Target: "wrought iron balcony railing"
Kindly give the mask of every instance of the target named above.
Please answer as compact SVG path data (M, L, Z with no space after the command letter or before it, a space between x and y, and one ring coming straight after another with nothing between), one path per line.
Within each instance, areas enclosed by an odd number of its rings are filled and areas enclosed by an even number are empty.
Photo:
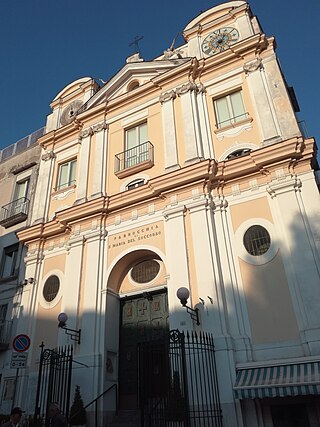
M154 147L150 141L146 141L148 142L143 143L116 155L115 158L115 174L120 177L125 176L137 171L151 167L154 163Z
M23 221L27 218L28 214L29 206L29 199L22 197L6 205L1 208L0 217L0 225L7 228L15 224Z
M0 321L0 351L2 351L7 350L11 341L11 334L12 326L12 322L11 320L9 321Z

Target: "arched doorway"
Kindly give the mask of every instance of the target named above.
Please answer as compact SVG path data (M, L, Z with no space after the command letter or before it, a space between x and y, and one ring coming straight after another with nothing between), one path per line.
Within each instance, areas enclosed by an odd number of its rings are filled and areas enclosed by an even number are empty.
M119 400L119 409L139 409L139 373L144 367L139 365L139 352L143 343L152 341L158 350L151 370L148 376L155 385L155 393L160 393L165 387L161 384L166 377L163 372L166 356L163 352L165 348L163 341L168 334L168 302L166 284L166 272L164 264L160 256L149 250L140 249L125 255L115 264L108 280L108 288L118 294L120 302L119 307L119 335L118 368Z

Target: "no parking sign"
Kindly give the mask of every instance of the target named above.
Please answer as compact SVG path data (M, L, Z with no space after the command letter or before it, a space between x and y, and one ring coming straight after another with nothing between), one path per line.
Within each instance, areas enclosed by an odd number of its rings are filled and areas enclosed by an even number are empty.
M25 334L18 334L14 339L12 344L15 351L20 353L21 352L25 352L30 346L31 341L30 340L29 336Z

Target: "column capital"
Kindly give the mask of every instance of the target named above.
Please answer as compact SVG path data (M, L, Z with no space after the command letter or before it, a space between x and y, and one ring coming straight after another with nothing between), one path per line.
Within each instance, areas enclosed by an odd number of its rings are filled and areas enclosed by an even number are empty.
M159 98L160 103L162 104L169 101L173 101L176 97L176 93L174 90L170 90L172 91L162 92Z
M271 182L266 188L272 199L278 195L292 191L299 192L302 185L302 184L301 180L296 177L288 177L280 181L275 182Z
M89 136L93 135L93 131L91 127L85 129L81 131L80 130L79 136L80 140Z
M197 86L194 82L190 81L176 88L176 91L177 95L181 96L182 95L192 91L196 91L198 90Z
M92 126L92 129L93 133L96 133L101 131L104 130L108 129L108 126L106 122L104 121L101 122L96 124Z
M221 211L226 210L227 206L228 208L228 203L224 196L222 196L216 195L212 197L211 206L212 211Z
M166 221L179 217L183 217L186 211L186 207L183 205L180 205L176 206L172 206L166 207L164 211L163 210L163 215Z
M257 70L263 67L261 58L256 58L252 60L245 63L244 62L243 69L247 74L248 74Z
M41 158L43 161L47 161L55 158L55 154L52 150L50 151L46 151L41 157Z

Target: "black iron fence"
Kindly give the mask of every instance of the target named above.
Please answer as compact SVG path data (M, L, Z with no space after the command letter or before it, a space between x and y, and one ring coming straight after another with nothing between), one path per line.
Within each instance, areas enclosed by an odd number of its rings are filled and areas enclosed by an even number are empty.
M213 339L210 334L202 333L185 333L175 330L170 332L168 339L164 341L152 341L141 344L139 350L140 406L142 413L142 427L222 427L222 416L219 395Z
M49 426L48 409L50 403L54 403L58 404L63 414L68 417L70 398L71 376L72 372L73 350L72 346L60 347L56 349L44 349L44 345L42 343L41 350L38 379L34 420L33 425L37 427Z

